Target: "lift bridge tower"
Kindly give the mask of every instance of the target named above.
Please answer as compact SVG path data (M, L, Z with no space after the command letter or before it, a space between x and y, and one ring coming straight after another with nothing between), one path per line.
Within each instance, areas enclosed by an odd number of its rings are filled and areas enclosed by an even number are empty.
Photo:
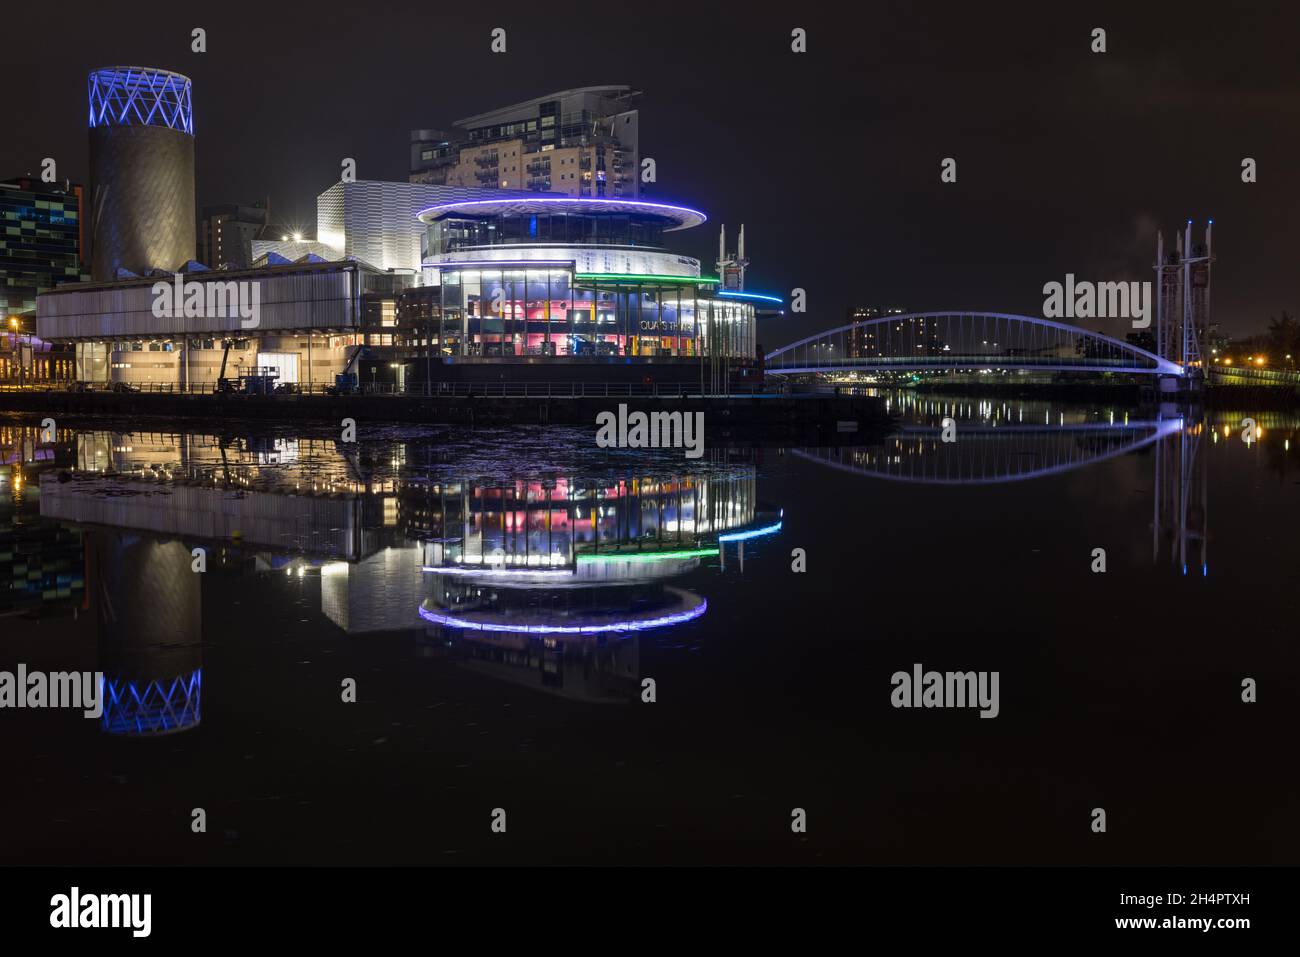
M1190 389L1199 390L1204 380L1205 337L1209 327L1211 282L1213 219L1206 224L1203 241L1193 243L1191 219L1177 235L1174 249L1166 250L1163 233L1158 233L1155 272L1156 313L1154 335L1157 354L1180 364L1184 369Z

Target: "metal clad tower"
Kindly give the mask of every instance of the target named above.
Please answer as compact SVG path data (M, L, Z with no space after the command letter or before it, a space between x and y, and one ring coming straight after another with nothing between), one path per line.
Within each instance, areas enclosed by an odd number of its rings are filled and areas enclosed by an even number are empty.
M174 270L196 256L194 146L190 78L169 71L138 67L107 67L90 73L88 80L91 180L92 277L95 281L112 280L120 268L142 275L148 269Z

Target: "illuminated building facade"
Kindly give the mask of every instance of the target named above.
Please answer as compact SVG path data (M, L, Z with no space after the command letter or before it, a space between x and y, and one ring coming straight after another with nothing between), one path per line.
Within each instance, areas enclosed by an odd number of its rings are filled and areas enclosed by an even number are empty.
M35 336L34 314L38 295L53 289L56 285L88 278L86 230L83 187L71 183L47 184L27 175L0 182L0 384L33 384L68 381L73 375L73 360L69 350L57 348Z
M195 145L190 78L165 70L127 66L104 68L91 73L88 80L90 160L92 189L92 276L99 282L113 279L124 273L142 275L149 269L173 270L196 258L195 199Z
M698 381L705 365L739 378L756 375L756 310L775 298L719 289L719 279L701 274L699 260L666 249L667 234L701 224L706 218L698 211L665 203L537 196L444 202L420 211L419 218L427 226L423 284L439 291L413 290L399 304L399 325L424 323L421 343L446 372L489 360L520 360L533 367L567 363L571 373L595 374L593 364L612 375L615 365L653 373L656 381Z
M37 333L42 339L71 344L75 351L77 380L100 383L123 383L144 388L185 391L210 391L220 379L263 374L274 375L274 382L310 389L334 385L334 377L354 363L358 351L368 346L392 346L394 338L396 296L414 277L377 270L354 260L325 262L309 259L246 270L209 271L201 267L180 274L180 282L195 284L205 291L204 301L212 301L211 289L258 287L259 311L256 323L247 325L236 310L204 311L198 315L155 315L159 282L165 288L178 280L172 274L69 285L41 295L38 300Z
M31 312L36 308L36 296L60 283L78 281L85 276L84 259L86 249L82 186L74 184L45 184L38 179L24 176L0 182L0 314L6 317Z

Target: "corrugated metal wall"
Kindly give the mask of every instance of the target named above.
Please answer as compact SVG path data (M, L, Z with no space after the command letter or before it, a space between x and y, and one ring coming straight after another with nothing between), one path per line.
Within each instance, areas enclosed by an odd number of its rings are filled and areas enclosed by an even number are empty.
M38 296L37 335L44 339L60 340L79 339L180 338L189 335L232 332L254 334L278 330L355 329L359 323L359 301L353 269L335 270L271 275L255 280L260 289L260 324L254 328L243 327L239 316L155 317L153 284L141 284L108 289L86 290L63 288ZM196 274L185 277L189 281L212 283L231 281L218 274Z
M320 497L269 494L256 491L243 491L237 496L228 489L175 485L159 487L147 482L129 483L150 494L105 496L93 494L72 484L59 484L51 473L41 479L41 511L42 517L151 532L188 539L231 541L238 532L243 545L290 551L303 551L313 556L350 560L360 558L360 505L356 496Z

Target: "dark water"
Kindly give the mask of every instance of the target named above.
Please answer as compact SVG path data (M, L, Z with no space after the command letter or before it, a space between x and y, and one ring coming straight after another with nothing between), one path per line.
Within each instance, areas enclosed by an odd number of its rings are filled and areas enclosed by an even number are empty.
M356 446L286 430L62 429L44 444L35 422L0 421L0 671L103 671L110 705L98 720L69 709L0 710L2 863L476 863L480 862L1275 863L1300 857L1300 775L1290 754L1300 688L1297 625L1300 458L1296 418L1262 412L1260 441L1241 441L1242 413L1197 415L893 396L901 430L875 447L711 449L703 460L594 449L590 429L363 428ZM999 711L892 708L891 674L924 669L999 672ZM957 420L957 441L941 442L942 417ZM1258 702L1242 703L1242 679L1257 681ZM791 832L792 809L805 809L807 833ZM207 833L192 833L192 809L205 809ZM192 571L194 547L207 548L207 571ZM494 808L505 809L507 833L491 832ZM1090 829L1096 807L1107 810L1106 833ZM1105 548L1106 573L1092 572L1095 548ZM792 550L803 549L807 571L792 571ZM342 701L346 680L356 681L356 703Z

